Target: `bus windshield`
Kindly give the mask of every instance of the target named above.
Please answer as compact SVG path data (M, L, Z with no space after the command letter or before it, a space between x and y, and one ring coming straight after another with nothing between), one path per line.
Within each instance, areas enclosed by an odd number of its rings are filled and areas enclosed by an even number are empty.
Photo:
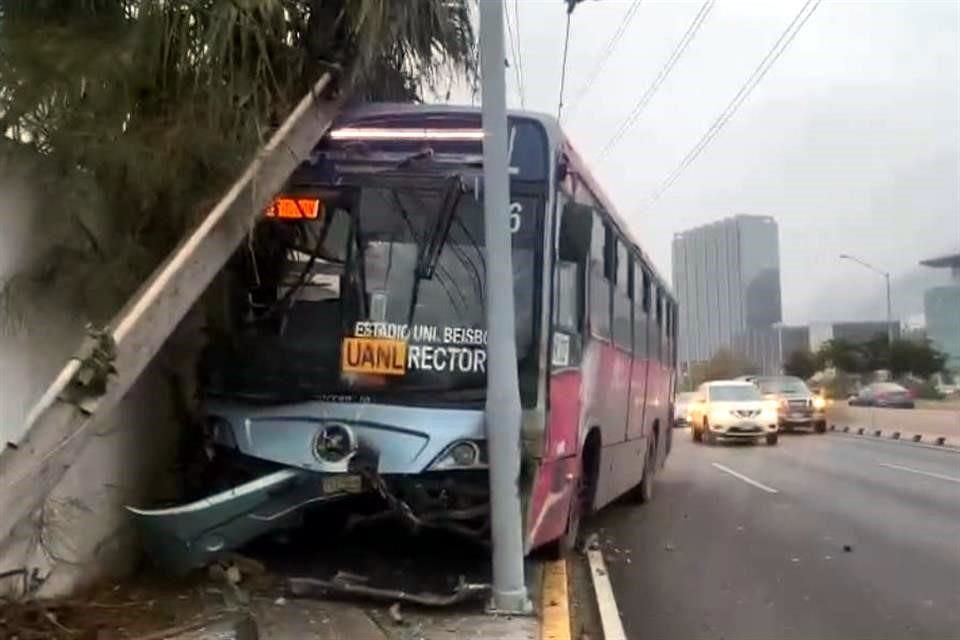
M289 221L264 220L258 233L271 236L247 252L244 276L248 300L241 305L247 321L238 347L216 349L210 379L211 392L282 402L334 395L359 401L385 400L394 403L466 402L483 400L486 380L486 336L484 311L485 263L482 192L478 183L460 180L455 200L437 181L433 186L380 186L375 179L349 191L348 204L327 213L327 220L294 223L300 230L294 234ZM515 194L511 199L515 333L524 405L534 403L535 384L523 384L536 371L535 316L540 197Z

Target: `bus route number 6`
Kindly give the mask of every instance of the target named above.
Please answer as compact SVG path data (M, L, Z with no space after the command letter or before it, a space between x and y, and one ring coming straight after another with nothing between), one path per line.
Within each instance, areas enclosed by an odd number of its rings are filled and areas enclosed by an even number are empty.
M519 202L514 202L510 204L510 227L511 233L516 233L520 230L522 219L521 220L522 206Z

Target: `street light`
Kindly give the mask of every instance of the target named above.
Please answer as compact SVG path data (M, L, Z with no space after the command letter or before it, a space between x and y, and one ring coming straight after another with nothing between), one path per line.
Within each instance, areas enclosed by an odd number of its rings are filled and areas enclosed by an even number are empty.
M891 297L890 278L890 273L877 268L866 262L854 256L846 254L840 254L839 258L855 262L868 269L885 277L886 293L887 325L888 344L892 348L894 338L893 333Z

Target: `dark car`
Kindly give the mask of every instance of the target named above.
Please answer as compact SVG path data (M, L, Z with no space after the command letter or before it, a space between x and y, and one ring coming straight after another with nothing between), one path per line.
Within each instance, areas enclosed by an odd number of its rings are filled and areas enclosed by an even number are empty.
M871 384L861 390L859 394L850 398L847 403L851 406L892 408L901 408L910 409L915 408L915 403L910 391L896 383L882 382Z
M818 433L826 432L825 399L811 391L802 379L792 376L773 376L751 375L738 378L751 382L757 386L766 398L775 399L778 404L778 421L781 431L788 431L798 427L809 428Z

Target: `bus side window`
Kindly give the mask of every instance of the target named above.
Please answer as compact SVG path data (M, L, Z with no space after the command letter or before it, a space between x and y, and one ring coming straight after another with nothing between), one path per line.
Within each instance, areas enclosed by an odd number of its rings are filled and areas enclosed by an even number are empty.
M612 304L613 333L614 343L628 353L632 351L631 301L629 295L629 271L631 263L625 244L618 238L616 242L616 260L617 272L616 282L613 287Z
M600 215L594 211L592 230L589 277L589 320L591 332L601 339L609 339L611 335L611 290L612 278L615 274L613 267L615 252L610 250L609 229Z
M659 361L663 361L663 305L663 296L658 286L657 288L655 302L655 315L657 330L657 353L656 355Z
M645 269L643 272L643 284L642 305L644 313L650 314L651 310L651 276Z
M649 350L648 341L648 313L644 306L647 301L648 280L641 263L636 261L633 268L633 302L634 316L633 323L634 329L633 333L634 339L633 350L635 357L646 358Z

